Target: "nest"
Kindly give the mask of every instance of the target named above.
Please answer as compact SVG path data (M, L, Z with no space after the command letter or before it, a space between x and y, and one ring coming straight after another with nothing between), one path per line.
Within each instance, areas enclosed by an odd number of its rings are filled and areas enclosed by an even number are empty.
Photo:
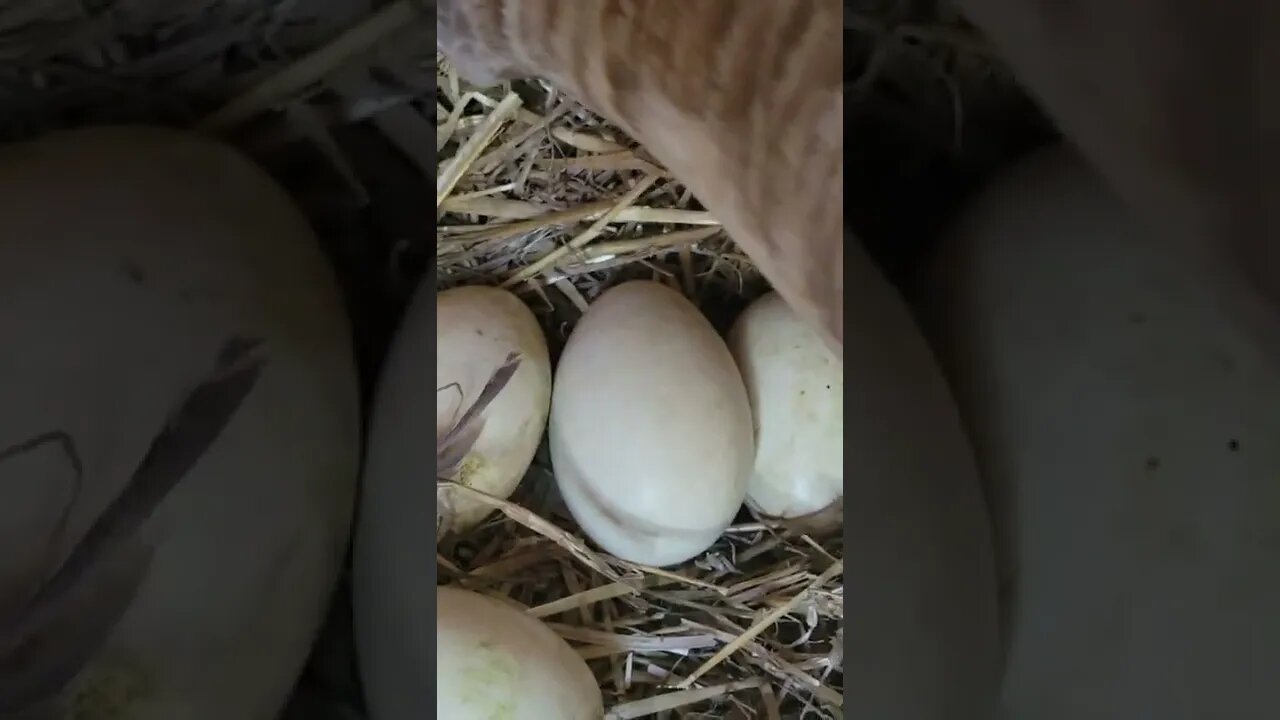
M11 0L0 4L0 139L18 139L56 128L103 122L154 122L222 134L254 156L290 190L321 236L347 289L365 388L369 393L402 308L425 274L443 288L464 284L504 285L522 296L542 322L553 357L592 298L620 280L644 277L679 288L722 331L768 284L685 187L625 134L545 83L531 81L495 88L467 88L429 48L431 3L418 0ZM478 530L441 542L437 562L441 579L520 601L579 649L597 673L612 718L833 718L842 715L842 538L818 537L744 516L700 558L669 571L643 567L606 556L585 541L557 496L550 462L542 451L516 494L508 500L489 499L496 513ZM846 219L894 281L904 284L950 209L991 170L1051 136L1052 131L979 36L938 0L871 0L846 10ZM287 718L363 718L350 635L348 594L344 588ZM430 178L436 179L437 216L421 211ZM446 482L440 492L468 492Z
M819 537L743 514L705 554L673 570L645 567L604 554L588 543L557 495L545 447L511 500L496 500L446 481L440 484L442 508L453 493L482 499L499 511L488 524L460 538L444 535L437 560L442 581L515 599L569 640L597 674L609 718L837 718L843 715L843 545L841 536ZM600 292L628 278L662 281L687 295L722 331L742 308L768 288L752 264L678 180L621 131L548 84L530 80L496 88L469 88L438 58L436 123L441 161L437 177L437 285L494 284L518 292L541 320L554 358L580 316ZM882 10L879 15L851 14L848 23L856 51L847 92L853 123L873 128L896 153L869 146L854 149L864 162L848 178L868 195L845 207L887 270L903 280L926 246L901 239L913 231L923 238L933 229L918 223L921 200L940 215L961 196L966 183L1019 150L1014 143L1034 137L1037 119L1023 112L1024 134L996 144L985 133L1002 133L1009 125L981 124L979 133L965 131L963 93L974 92L978 115L1004 116L1025 102L982 41L957 19L935 8L931 26ZM923 188L920 178L939 165L949 173ZM914 184L913 205L893 196ZM989 145L974 151L965 139L975 136Z
M557 496L545 448L511 501L484 498L500 511L494 521L461 537L443 536L438 559L441 580L517 600L573 644L597 673L610 718L650 717L834 717L842 703L842 553L840 536L817 539L756 520L734 524L713 548L682 567L664 571L611 557L590 546ZM535 81L488 89L466 87L441 59L437 90L438 145L443 157L438 174L437 286L482 283L508 287L522 296L541 320L554 357L587 305L602 291L624 279L643 277L667 283L724 320L766 288L757 271L687 189L623 133L554 88ZM445 481L441 484L442 508L454 493L482 495Z

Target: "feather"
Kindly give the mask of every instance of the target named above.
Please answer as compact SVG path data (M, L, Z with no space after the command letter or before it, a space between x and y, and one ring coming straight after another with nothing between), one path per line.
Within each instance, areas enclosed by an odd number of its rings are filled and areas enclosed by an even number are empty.
M474 445L484 427L484 412L510 381L520 364L520 359L518 353L510 353L500 367L496 369L484 386L474 402L442 437L437 438L437 477L443 477L454 474L461 463Z
M219 353L214 372L191 391L167 421L121 493L107 507L22 611L0 618L0 712L15 712L48 700L77 675L98 650L127 609L146 576L153 550L138 538L139 531L173 489L215 442L257 382L266 360L256 354L259 342L237 337L226 342Z
M437 46L460 72L482 83L536 75L548 80L627 131L668 168L711 211L784 299L842 355L843 323L843 6L841 0L790 0L786 2L631 0L437 0Z

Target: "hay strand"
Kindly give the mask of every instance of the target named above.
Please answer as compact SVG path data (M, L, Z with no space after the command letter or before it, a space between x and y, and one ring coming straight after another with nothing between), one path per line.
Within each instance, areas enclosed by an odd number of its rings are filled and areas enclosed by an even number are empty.
M396 0L341 34L331 42L306 55L265 79L196 124L196 129L208 132L222 131L281 104L319 81L357 56L368 51L394 33L428 17L428 8L413 0Z

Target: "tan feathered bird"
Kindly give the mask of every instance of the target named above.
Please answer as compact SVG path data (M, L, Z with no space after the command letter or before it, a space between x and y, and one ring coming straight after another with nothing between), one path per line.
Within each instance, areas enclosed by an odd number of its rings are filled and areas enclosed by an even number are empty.
M437 3L437 35L440 48L461 75L478 85L529 76L543 77L618 124L667 166L715 215L783 297L840 351L843 337L842 155L843 151L842 10L841 0L795 0L788 2L621 0L444 0Z

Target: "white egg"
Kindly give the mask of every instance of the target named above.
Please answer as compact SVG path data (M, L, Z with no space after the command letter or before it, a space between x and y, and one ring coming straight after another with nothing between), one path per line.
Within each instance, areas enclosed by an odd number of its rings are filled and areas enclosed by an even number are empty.
M946 380L908 305L855 238L847 238L844 271L846 297L843 366L852 383L846 386L847 404L856 411L846 419L847 448L852 470L845 478L844 530L847 535L846 577L852 577L843 599L847 617L875 619L857 624L857 642L849 644L843 658L847 717L967 720L988 717L1003 670L990 527L972 449Z
M1086 162L1064 146L1031 155L974 197L941 244L926 309L976 445L993 510L1001 575L1010 610L1004 630L1007 664L996 716L1045 720L1274 718L1280 705L1280 685L1267 680L1280 664L1280 370L1275 353L1280 317L1254 325L1270 308L1261 297L1228 295L1210 270L1141 224Z
M602 699L596 680L581 657L548 626L512 605L491 597L458 588L440 587L437 592L436 685L404 690L436 694L436 718L456 720L599 720L603 714Z
M105 562L93 562L72 587L71 602L42 604L62 611L51 628L12 652L0 648L0 717L27 717L14 698L59 688L42 681L80 669L42 711L44 717L217 720L278 717L315 641L346 554L359 467L361 435L359 392L349 328L339 286L306 220L279 186L237 151L198 135L146 127L83 128L0 149L0 339L0 450L56 430L65 431L66 445L47 443L0 465L0 624L9 622L11 601L23 602L121 496L137 468L173 466L173 453L148 454L153 442L185 397L212 373L220 352L234 336L262 339L263 373L224 429L139 529L136 539L154 553L129 583L118 560L131 558L129 537L113 537ZM164 447L188 443L178 432Z
M436 437L448 431L476 399L487 382L511 353L517 353L521 365L483 414L484 427L451 479L485 493L504 498L510 496L528 469L545 430L551 395L551 368L545 338L531 310L513 293L495 287L456 287L435 296L436 314ZM450 528L463 531L481 521L490 511L490 506L454 495Z
M801 320L777 293L770 293L753 303L736 321L729 335L729 345L742 375L750 399L755 428L756 453L754 469L748 486L747 502L761 514L775 518L792 519L817 514L838 502L843 496L843 367L821 337ZM838 512L830 517L838 523Z
M479 490L505 498L514 490L529 465L544 430L550 399L550 369L545 340L530 310L508 291L485 287L456 288L437 294L431 284L423 284L403 319L383 370L371 417L353 562L353 598L361 674L371 718L380 720L429 716L431 696L419 690L430 685L429 667L435 651L431 623L421 616L436 590L434 576L421 553L437 540L432 508L437 506L436 484L429 475L436 458L424 432L428 411L435 407L438 435L470 404L510 352L520 353L521 365L485 413L485 425L456 478ZM489 514L489 506L454 495L453 512L445 511L454 530L465 529ZM430 388L424 370L435 363L438 372ZM437 318L433 334L431 313Z
M750 408L742 379L725 344L699 310L678 293L656 282L628 282L606 292L589 308L570 337L558 367L549 428L551 453L560 494L582 529L605 550L627 560L657 566L681 563L708 549L731 522L744 501L753 455Z

